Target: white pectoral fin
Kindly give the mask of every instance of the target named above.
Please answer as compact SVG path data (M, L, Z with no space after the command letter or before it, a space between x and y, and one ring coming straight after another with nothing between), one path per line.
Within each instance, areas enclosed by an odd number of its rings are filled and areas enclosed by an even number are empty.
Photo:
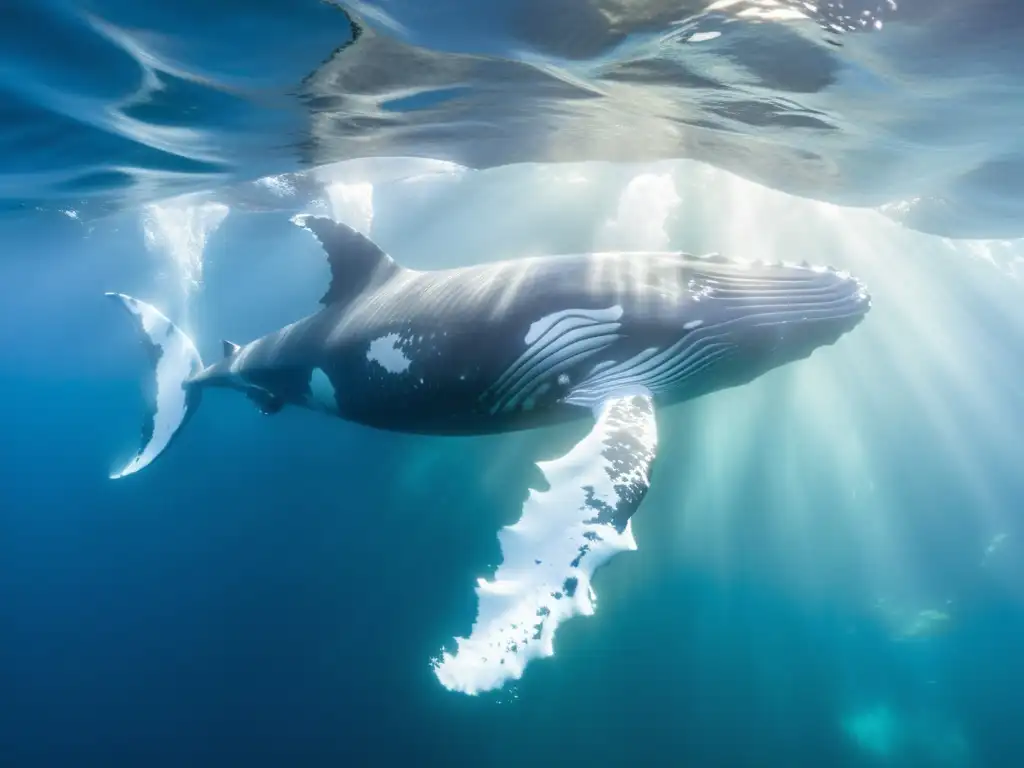
M559 625L576 614L592 615L596 598L590 582L595 571L618 552L637 549L629 523L649 489L649 478L658 443L653 399L647 391L609 396L596 410L596 422L591 432L565 455L553 461L537 463L551 487L546 491L531 490L519 522L498 532L503 560L491 581L480 579L476 590L479 602L477 619L468 638L458 638L455 653L445 653L434 664L435 675L447 689L472 694L499 688L509 680L519 679L530 661L553 655L554 634Z

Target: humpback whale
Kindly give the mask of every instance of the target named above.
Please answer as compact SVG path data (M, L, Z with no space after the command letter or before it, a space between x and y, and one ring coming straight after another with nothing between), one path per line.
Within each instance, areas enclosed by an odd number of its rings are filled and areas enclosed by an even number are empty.
M166 450L210 389L233 389L245 395L266 415L294 405L384 430L437 435L473 435L507 432L589 418L591 431L560 459L538 463L549 485L546 491L531 490L518 521L498 532L503 559L492 578L477 580L478 613L469 637L455 638L455 649L433 660L434 675L446 688L475 695L520 677L531 660L552 655L555 629L571 616L594 613L593 573L618 552L636 549L630 522L647 493L658 449L656 410L718 390L737 386L833 343L860 323L870 308L869 294L858 278L832 268L802 264L749 262L675 252L560 254L426 272L402 267L367 237L325 217L296 217L325 250L332 276L318 312L245 345L223 341L223 358L205 366L193 341L154 306L118 292L109 294L134 317L153 373L139 452L111 478L122 478L145 468Z

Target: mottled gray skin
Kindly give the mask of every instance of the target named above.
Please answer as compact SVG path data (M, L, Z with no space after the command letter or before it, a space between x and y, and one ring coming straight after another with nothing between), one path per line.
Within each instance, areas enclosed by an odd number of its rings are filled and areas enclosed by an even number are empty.
M678 253L587 254L536 258L433 272L418 272L400 267L359 234L326 219L308 219L306 225L325 245L334 279L321 311L234 351L190 380L189 388L228 387L245 391L267 414L288 404L314 408L372 427L412 433L469 435L513 431L589 416L592 402L572 397L598 366L624 362L648 349L648 356L682 342L690 354L671 358L691 373L654 381L636 365L633 374L598 387L599 393L622 386L649 387L660 407L747 382L772 368L808 356L817 347L830 344L859 323L871 304L861 283L834 270L795 265L739 264L716 257L698 258ZM561 351L558 367L542 362L529 369L532 384L510 400L496 385L526 349L531 325L565 309L618 313L617 327L581 346L571 333L551 342L548 351ZM380 355L395 339L402 354Z

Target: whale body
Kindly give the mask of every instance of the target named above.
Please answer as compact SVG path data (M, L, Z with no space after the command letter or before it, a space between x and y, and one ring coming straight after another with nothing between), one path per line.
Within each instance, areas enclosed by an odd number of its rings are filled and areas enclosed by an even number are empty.
M211 388L241 391L266 415L296 405L382 430L435 435L473 435L509 432L581 419L593 420L591 432L564 457L540 464L550 489L530 492L520 521L499 532L504 558L492 580L478 583L479 612L471 635L435 661L435 674L446 687L471 693L497 688L522 674L530 660L552 654L555 628L571 615L593 613L592 574L618 551L637 548L629 524L647 491L657 450L656 410L745 382L833 343L860 323L870 309L870 294L856 277L827 267L804 264L750 262L675 252L574 254L529 258L436 271L407 270L356 230L323 217L306 217L296 220L320 241L331 267L331 282L318 312L245 345L223 342L223 359L205 366L192 340L155 307L125 294L110 293L134 317L151 364L154 381L138 453L113 478L127 477L149 465L165 451Z

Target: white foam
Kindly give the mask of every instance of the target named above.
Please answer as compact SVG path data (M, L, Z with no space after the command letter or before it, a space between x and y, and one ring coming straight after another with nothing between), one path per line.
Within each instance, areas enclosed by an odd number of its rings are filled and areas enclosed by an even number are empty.
M553 461L537 463L551 487L546 492L531 490L519 522L498 532L503 559L492 581L479 580L476 590L479 602L478 615L469 638L456 638L457 650L434 661L434 674L447 689L472 694L499 688L508 681L520 678L530 661L554 655L554 634L560 624L575 615L593 615L597 601L590 582L595 571L619 552L637 548L628 523L620 534L609 522L597 522L595 508L587 503L590 497L615 508L621 500L616 487L634 481L646 487L650 462L657 446L656 425L648 394L648 410L643 412L631 407L623 396L608 400L601 408L594 429L566 455ZM617 443L615 433L625 427L640 440L639 456L631 475L623 476L616 464L602 452ZM567 580L576 580L575 590L571 596L564 590Z
M293 196L296 192L296 188L294 182L290 179L288 175L279 175L277 176L270 176L259 179L253 183L268 190L276 196L281 198Z
M370 236L374 217L373 194L373 185L366 182L358 183L334 183L327 185L325 189L332 219L350 226L357 231L366 236Z
M209 238L220 226L231 210L224 204L210 202L198 203L188 198L179 198L145 206L142 211L142 223L146 248L168 260L177 274L180 288L186 300L202 282L205 250Z
M642 173L632 178L621 193L615 216L606 221L597 236L597 244L600 250L639 250L643 249L658 250L667 249L670 239L667 228L673 214L677 211L681 199L677 191L674 178L671 174Z

